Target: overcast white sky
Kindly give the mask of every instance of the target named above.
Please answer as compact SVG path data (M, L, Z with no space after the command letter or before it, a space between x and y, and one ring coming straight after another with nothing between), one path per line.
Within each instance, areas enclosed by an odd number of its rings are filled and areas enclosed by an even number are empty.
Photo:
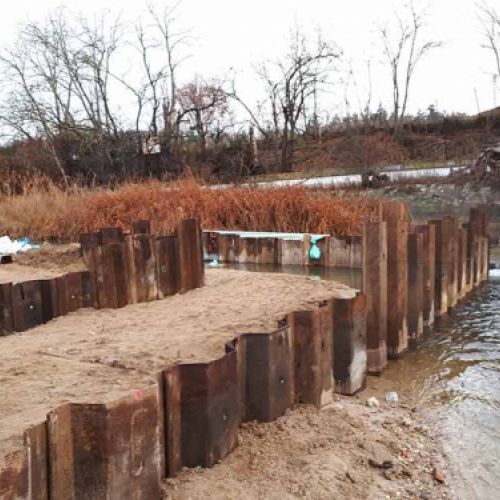
M373 68L373 94L374 108L380 100L387 106L390 101L390 79L386 69L381 65L382 55L376 27L390 20L395 6L402 6L404 1L390 0L183 0L178 15L183 26L189 27L196 38L190 51L192 55L184 68L185 79L196 73L208 76L229 74L231 67L238 71L240 87L247 99L256 99L259 93L251 72L252 64L267 58L276 57L285 50L287 32L297 23L309 31L320 26L325 37L336 42L342 48L346 58L352 61L361 95L366 84L365 61L371 57ZM410 99L409 112L425 109L432 103L441 110L473 113L477 111L475 90L481 111L495 105L492 81L493 58L481 46L481 34L474 0L430 0L428 36L444 42L444 47L435 51L418 67ZM121 14L124 21L135 21L144 11L147 0L22 0L18 2L4 2L0 25L0 48L14 39L19 24L26 20L42 19L54 8L64 5L72 11L90 14L108 10L113 14ZM335 96L328 97L332 114L345 111L342 103L344 91L339 85ZM495 104L500 105L500 90ZM355 102L351 105L354 112L357 106Z

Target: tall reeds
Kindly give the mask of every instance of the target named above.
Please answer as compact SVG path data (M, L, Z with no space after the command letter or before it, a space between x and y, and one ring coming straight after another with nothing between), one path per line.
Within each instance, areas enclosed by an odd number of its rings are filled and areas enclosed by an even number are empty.
M270 231L327 233L336 235L359 234L363 222L374 216L376 204L372 199L360 194L338 195L323 191L314 192L302 187L287 187L260 189L251 187L211 188L201 185L191 178L168 183L149 181L125 184L114 190L98 188L90 189L74 187L64 192L52 185L33 186L21 195L4 197L0 201L0 233L15 237L28 237L38 241L50 240L64 242L78 240L80 234L106 226L120 226L127 229L133 220L144 219L151 220L154 231L164 234L171 232L178 221L186 217L197 217L204 228Z

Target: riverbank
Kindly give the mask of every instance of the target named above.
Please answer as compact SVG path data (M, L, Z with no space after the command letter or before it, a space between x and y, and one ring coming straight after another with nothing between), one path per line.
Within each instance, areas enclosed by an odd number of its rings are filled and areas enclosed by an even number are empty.
M404 403L386 403L383 394L379 393L379 407L371 408L366 405L367 392L353 398L336 398L334 403L320 410L310 407L299 407L271 424L244 424L239 433L240 445L231 455L212 469L184 470L177 478L166 480L164 499L168 500L201 499L209 498L251 500L263 498L274 500L302 498L311 499L340 498L363 499L430 499L451 498L448 484L447 467L439 445L423 422L418 410Z

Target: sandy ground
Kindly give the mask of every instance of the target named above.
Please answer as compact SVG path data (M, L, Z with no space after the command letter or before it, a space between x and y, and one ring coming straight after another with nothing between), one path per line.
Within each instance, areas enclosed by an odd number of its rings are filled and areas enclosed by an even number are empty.
M156 373L171 363L178 362L208 361L224 355L224 343L240 333L274 331L277 321L289 312L307 307L318 301L335 296L352 297L355 291L343 285L299 276L253 273L218 269L207 271L206 287L159 301L128 306L119 310L81 310L23 333L0 338L0 458L11 445L19 443L22 431L30 425L42 421L48 411L66 402L97 403L113 400L154 383ZM11 279L19 279L20 269L11 266ZM25 266L20 270L26 272L29 268Z
M0 339L0 459L9 448L20 444L20 434L24 428L43 419L48 411L64 402L102 402L116 399L152 383L155 372L175 361L210 360L222 355L224 342L245 331L268 331L288 312L330 296L351 296L354 292L345 286L304 277L213 269L207 271L207 287L161 301L130 306L120 310L82 310L24 333ZM384 498L433 499L449 497L448 484L438 484L433 475L434 466L446 471L441 451L423 423L418 410L400 394L400 404L390 406L384 400L387 391L402 388L388 377L368 378L368 388L356 398L337 398L335 403L321 410L310 407L298 407L272 424L247 423L239 430L239 447L213 469L184 470L177 478L165 481L165 499L289 499L296 498L319 499L334 498L373 499ZM45 245L40 252L30 252L17 257L15 264L0 267L0 281L17 281L51 276L84 268L76 246L61 247ZM376 396L381 407L366 407L366 398ZM377 467L384 462L393 466L389 469Z
M340 400L320 410L310 407L301 407L270 424L247 423L239 431L240 445L232 454L212 469L183 470L177 478L166 480L164 493L167 500L237 499L241 500L326 499L429 499L450 498L439 446L431 438L427 429L420 421L418 410L404 405L390 406L381 399L379 408L367 408L364 397ZM435 478L435 469L442 471L445 484L439 483Z

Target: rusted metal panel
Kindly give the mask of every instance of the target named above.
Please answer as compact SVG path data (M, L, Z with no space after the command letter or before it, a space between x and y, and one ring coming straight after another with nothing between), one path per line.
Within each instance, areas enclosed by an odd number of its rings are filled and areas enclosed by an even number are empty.
M95 250L101 246L101 233L95 233L86 233L80 235L80 243L81 255L84 262L88 269L93 270L95 266L94 259L94 254Z
M141 220L133 222L132 227L132 233L135 234L148 235L151 233L151 229L150 222L149 220Z
M383 216L383 221L387 223L387 271L388 275L387 292L388 296L387 349L389 358L397 358L408 349L407 309L408 277L407 252L408 222L409 217L407 204L394 201L385 201L382 206Z
M431 224L424 224L417 226L417 230L423 237L423 315L424 327L429 327L434 324L435 312L435 231L435 227Z
M165 425L167 468L167 476L175 476L183 466L192 467L211 467L234 449L237 443L237 431L240 420L238 404L238 388L237 355L234 350L222 358L207 364L177 365L164 371L165 393Z
M100 229L101 241L101 245L105 245L118 244L123 242L124 235L122 229L117 227L110 227L108 228L104 228Z
M238 261L239 251L239 246L240 238L238 235L224 234L220 234L218 240L219 257L219 261L223 263L234 263Z
M380 374L387 364L387 254L387 227L385 221L365 224L363 230L363 290L367 298L367 371L372 374Z
M0 460L0 499L5 500L48 500L49 496L48 483L47 456L47 438L46 427L45 423L34 426L25 431L23 448L10 452Z
M135 391L132 396L107 405L107 417L106 422L107 446L106 450L107 458L107 499L128 499L145 500L161 498L162 463L164 454L163 413L161 397L158 386L156 385L140 391Z
M13 319L12 300L12 292L13 284L9 282L0 284L0 335L5 335L9 334L14 331Z
M423 234L416 232L408 234L408 311L407 315L408 321L408 334L410 342L417 342L422 335L424 330L423 303L424 273Z
M135 282L137 293L137 302L144 302L156 300L158 296L157 279L156 273L157 269L156 257L153 239L147 235L135 235L133 238L133 258L134 264Z
M118 308L123 307L128 304L129 298L129 280L126 271L126 243L107 244L101 247L101 264L99 268L97 281L98 285L97 293L99 308Z
M259 248L258 257L258 264L267 264L272 265L278 263L278 239L265 237L266 238L259 238L258 241Z
M257 264L259 259L259 242L258 238L244 237L240 237L239 244L239 253L237 261L244 264Z
M115 273L114 252L111 245L105 245L98 248L94 255L94 271L96 279L97 299L99 308L117 308L117 299L115 279Z
M367 359L366 324L366 296L360 293L353 299L334 299L334 314L333 369L335 381L335 392L346 395L352 395L365 388Z
M482 256L481 277L481 281L483 282L488 280L489 274L490 250L490 242L488 236L484 236L481 238L482 242Z
M443 227L444 239L446 244L447 260L447 302L448 310L456 306L458 298L458 221L456 217L452 216L445 216L443 219Z
M95 286L95 282L93 274L91 271L80 271L81 283L82 305L83 308L97 308L97 298Z
M175 237L171 236L165 236L157 239L155 243L156 247L157 276L158 278L158 298L161 299L178 293L179 289L179 285L178 250L177 241Z
M57 283L58 279L56 278L50 279L40 280L41 294L42 320L43 323L46 323L52 319L60 315L59 310L59 304Z
M49 438L50 488L52 498L99 500L130 498L141 500L160 498L161 465L162 455L161 415L158 386L154 386L143 391L137 391L133 396L108 405L100 404L67 404L50 413L48 419Z
M463 226L459 228L458 237L458 299L460 300L464 299L467 293L467 241L468 237L467 232L467 228Z
M293 240L279 239L278 244L278 263L282 265L304 265L304 242L301 240Z
M435 227L435 311L435 316L438 317L447 313L448 307L448 297L447 293L448 289L447 283L448 279L448 271L447 273L449 259L448 252L448 246L445 232L443 230L443 220L431 220L430 223Z
M82 284L81 274L78 271L73 273L69 273L57 278L59 312L61 316L68 314L82 308L83 307Z
M330 237L328 245L328 267L337 267L361 269L363 264L362 250L363 246L361 237L355 236L347 236L343 237Z
M40 281L30 281L14 284L12 288L12 301L13 323L14 331L21 332L42 324L42 315L41 290Z
M129 234L124 236L124 245L123 249L124 255L124 265L125 277L127 281L128 285L127 290L128 299L127 300L128 304L134 304L138 303L137 288L137 283L135 277L134 247L134 236Z
M201 231L198 221L195 219L187 219L180 222L176 229L176 235L178 244L180 279L180 291L185 292L202 286L204 282L204 276L203 253Z
M126 306L129 302L130 292L129 293L130 279L130 275L128 274L127 251L126 243L109 245L103 248L109 249L113 270L111 277L114 282L114 291L116 299L116 307L119 308Z
M290 327L294 345L294 390L295 402L299 404L313 404L319 408L330 403L332 399L332 381L333 377L332 366L333 318L331 301L325 301L320 304L318 308L294 312L287 316L287 322Z
M220 256L219 247L219 233L206 231L203 234L204 258L206 260L219 260Z
M289 327L285 326L272 334L244 334L236 340L236 348L239 359L238 361L241 402L244 406L242 416L242 421L255 420L262 422L270 422L283 415L287 408L291 408L293 401L293 338Z

